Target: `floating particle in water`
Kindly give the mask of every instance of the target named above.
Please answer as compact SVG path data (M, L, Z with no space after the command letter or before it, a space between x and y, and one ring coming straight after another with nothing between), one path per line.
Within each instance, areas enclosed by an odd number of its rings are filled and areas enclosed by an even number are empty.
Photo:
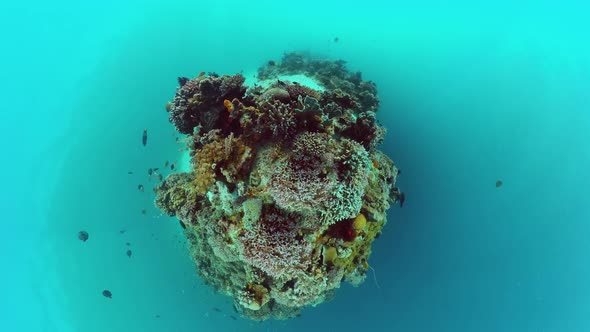
M103 290L102 295L107 298L112 299L112 295L111 291L107 290Z
M127 250L126 253L126 255L130 258L132 255L132 250Z
M86 242L88 240L89 236L89 234L85 231L79 231L78 235L78 239L84 242Z
M143 132L142 138L142 142L143 146L146 146L147 142L147 129L144 129Z
M495 186L497 187L495 188L499 188L503 185L503 181L501 180L497 180Z
M144 192L144 186L141 184L138 185L138 189L140 192Z

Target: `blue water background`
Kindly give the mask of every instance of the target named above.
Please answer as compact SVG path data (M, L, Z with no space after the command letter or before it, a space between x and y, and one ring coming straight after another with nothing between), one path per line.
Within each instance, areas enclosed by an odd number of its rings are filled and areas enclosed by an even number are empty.
M495 2L489 5L440 1L397 2L367 1L253 1L181 1L25 2L0 3L0 76L2 164L2 266L1 329L7 331L248 331L356 331L590 331L590 208L590 91L589 7L584 2ZM242 319L232 320L231 299L213 293L196 275L176 221L161 216L153 206L146 169L180 157L163 105L173 96L177 76L193 76L204 70L222 73L249 72L291 50L306 50L322 56L347 59L349 67L377 83L381 99L380 120L390 131L382 147L403 171L398 184L408 195L405 207L391 207L388 225L376 243L369 262L375 271L359 289L344 285L332 301L304 311L301 318L284 322L253 323ZM80 229L88 230L91 238L84 244L75 237ZM141 132L147 127L150 134L147 148L140 146ZM111 301L99 295L106 287L114 293ZM132 258L125 256L126 242L131 242ZM137 191L138 182L149 188L142 194ZM504 182L503 188L494 188L497 178Z

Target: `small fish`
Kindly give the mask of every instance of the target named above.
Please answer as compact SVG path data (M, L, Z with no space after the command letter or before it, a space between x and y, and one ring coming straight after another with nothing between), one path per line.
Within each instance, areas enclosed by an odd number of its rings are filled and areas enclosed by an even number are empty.
M124 234L126 231L127 230L123 229L119 231L120 234Z
M168 167L169 165L169 161L166 161L164 165L164 167Z
M171 170L174 170L175 166L174 164L171 164L170 167Z
M501 180L497 180L495 186L497 187L495 188L499 188L503 185L503 181Z
M144 192L144 186L141 184L138 185L138 189L140 192Z
M335 43L338 43L340 39L338 38L340 37L335 37L334 40Z
M107 290L103 290L102 295L107 298L112 299L112 295L111 291Z
M275 66L276 64L277 63L273 60L269 60L268 63L269 66Z
M132 171L128 171L128 172L126 173L130 175L134 173Z
M126 253L126 255L130 258L132 255L132 250L127 250Z
M158 171L159 168L153 168L153 172L154 172Z
M147 129L144 129L143 132L142 138L142 142L143 146L146 146L147 142Z
M141 210L142 215L145 215L146 214L146 210L144 209Z
M217 312L222 312L222 310L216 307L213 307L213 310Z
M86 242L88 240L89 236L89 234L85 231L80 231L78 234L78 239L82 241L82 242Z
M147 172L150 177L153 173L153 169L151 168L149 168Z
M156 174L155 176L158 181L162 181L163 177L161 174Z
M175 140L178 144L179 141L179 137L176 137Z
M231 315L230 314L230 318L234 320L238 320L237 319L235 316Z
M178 77L177 79L180 86L181 87L183 87L189 80L188 78L184 77Z
M184 229L186 229L186 225L183 221L179 220L180 226Z
M400 208L402 208L404 204L405 200L405 195L402 191L399 196L400 206Z
M160 315L158 314L154 316L156 317L154 318L160 318Z
M126 242L126 245L129 246L132 244L130 242Z

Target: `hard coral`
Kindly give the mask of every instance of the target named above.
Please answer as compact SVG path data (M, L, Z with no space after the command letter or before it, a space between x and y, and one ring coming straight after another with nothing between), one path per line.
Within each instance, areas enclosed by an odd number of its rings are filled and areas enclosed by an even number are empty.
M205 131L209 131L220 125L228 116L226 106L224 106L224 100L231 100L235 98L243 98L247 88L243 84L245 79L240 73L233 76L226 76L220 77L201 75L194 79L186 81L183 85L178 87L175 97L167 108L170 115L169 119L176 127L179 132L185 134L192 134L196 127L201 127Z

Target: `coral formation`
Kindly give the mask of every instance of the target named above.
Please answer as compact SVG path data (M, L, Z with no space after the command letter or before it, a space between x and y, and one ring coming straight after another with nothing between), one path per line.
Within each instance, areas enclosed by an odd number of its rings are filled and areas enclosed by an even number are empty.
M280 62L270 61L259 70L259 84L247 88L242 74L232 76L201 73L194 79L181 78L174 98L166 107L170 120L179 132L188 136L193 168L188 173L173 173L156 187L156 204L165 214L178 217L189 243L190 254L202 279L220 292L232 297L237 312L253 320L285 319L297 316L303 307L316 305L332 298L343 280L358 286L365 278L372 243L379 235L386 222L386 210L403 195L395 185L399 171L388 157L377 149L387 131L375 121L379 103L375 84L362 78L360 73L349 73L343 61L316 60L302 53L287 53ZM316 81L316 86L284 79L285 75L304 75L307 81Z

